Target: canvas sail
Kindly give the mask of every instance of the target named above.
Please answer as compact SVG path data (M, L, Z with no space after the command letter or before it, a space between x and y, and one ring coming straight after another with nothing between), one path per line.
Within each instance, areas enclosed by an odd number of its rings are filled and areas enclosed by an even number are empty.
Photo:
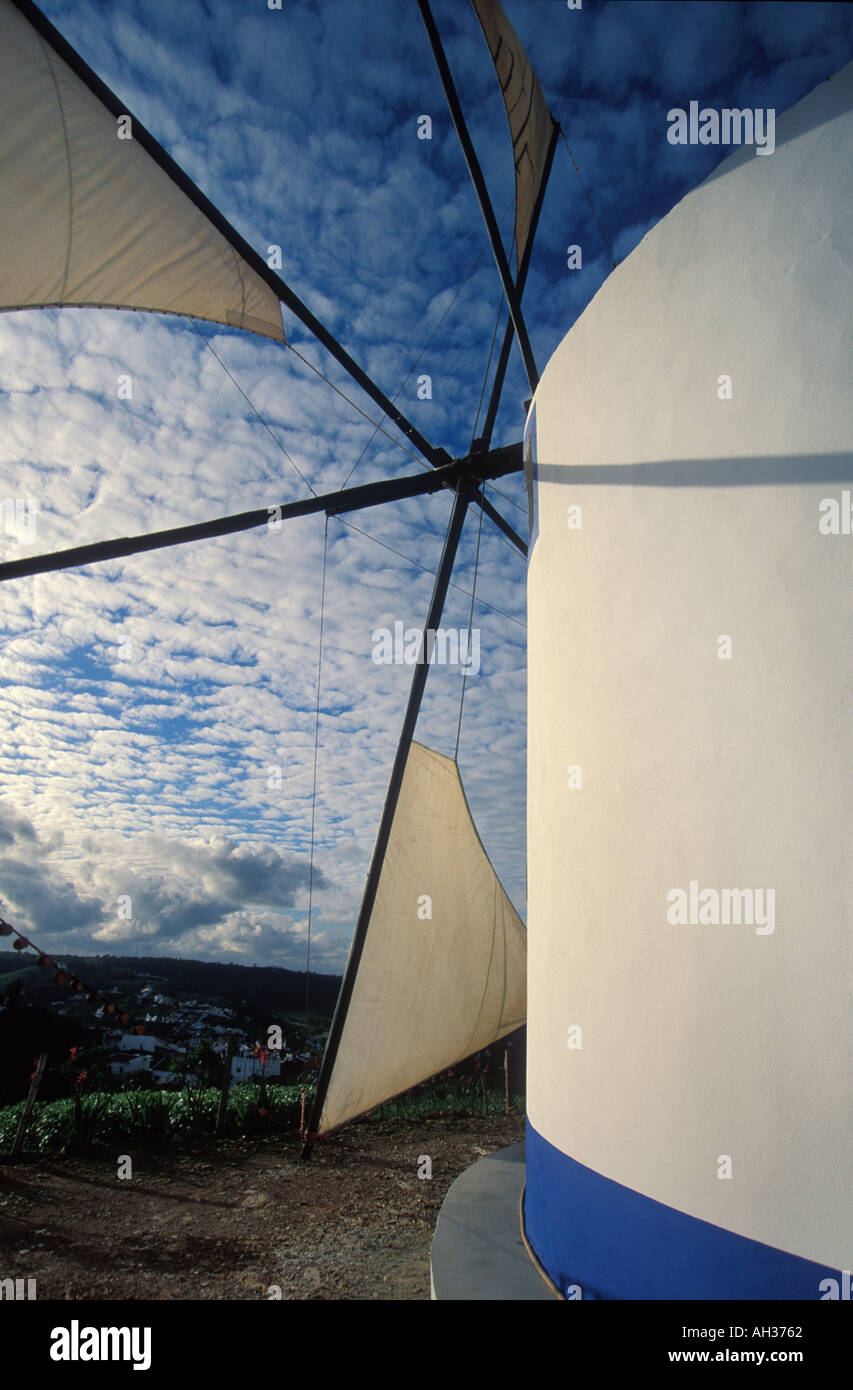
M279 303L275 294L135 138L120 138L117 118L10 0L0 0L0 293L0 310L67 305L121 308L185 315L245 329L280 341L284 339Z
M474 826L455 761L412 742L366 938L317 1132L331 1130L515 1030L526 1020L526 930L499 881Z
M538 80L523 47L497 0L472 0L495 66L507 113L512 141L516 175L516 219L515 230L517 265L521 266L546 166L554 125Z

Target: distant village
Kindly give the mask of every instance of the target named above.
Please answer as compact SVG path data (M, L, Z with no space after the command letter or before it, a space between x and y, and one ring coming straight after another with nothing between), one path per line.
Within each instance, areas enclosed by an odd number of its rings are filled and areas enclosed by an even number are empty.
M155 975L139 975L138 979L151 981L141 985L123 1006L137 1025L144 1025L144 1032L104 1024L109 1015L100 1009L95 1017L101 1031L103 1045L111 1050L108 1057L109 1072L116 1077L146 1073L158 1084L192 1084L194 1079L190 1066L185 1072L176 1062L191 1053L204 1039L224 1058L231 1040L231 1083L260 1078L291 1078L305 1070L321 1054L326 1034L309 1029L301 1019L282 1019L281 1049L269 1046L269 1032L254 1025L237 1008L203 999L187 998L177 999L159 991ZM53 1002L47 1005L56 1016L72 1019L80 1014L83 1002L78 996Z

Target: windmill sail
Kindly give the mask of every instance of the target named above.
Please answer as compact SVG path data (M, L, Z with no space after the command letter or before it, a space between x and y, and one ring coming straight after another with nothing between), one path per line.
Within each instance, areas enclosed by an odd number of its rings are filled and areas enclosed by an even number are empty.
M245 329L282 342L284 338L278 297L135 137L135 124L118 116L11 0L0 0L0 307L4 310L66 305L121 308L185 315ZM39 29L51 30L39 14Z
M503 1037L525 1021L526 930L497 877L474 826L455 761L412 742L365 942L317 1132L334 1128Z
M471 0L488 45L502 91L511 133L516 175L516 219L515 230L517 266L521 266L528 239L537 216L540 190L547 175L548 158L555 127L537 78L524 49L497 0Z
M430 444L87 66L30 0L0 1L0 311L61 306L131 309L208 319L284 342L280 302L286 304L437 469L449 462L449 455ZM455 762L410 742L424 685L415 675L375 858L357 929L357 941L318 1089L310 1133L327 1131L515 1030L525 1019L526 934L476 834ZM425 631L438 625L467 506L478 502L511 538L515 534L479 493L482 463L502 455L480 451L468 476L459 484ZM535 118L529 131L510 106L524 243L530 245L543 185ZM117 543L116 555L155 547L166 533ZM254 523L249 513L204 528L206 534L224 534ZM103 557L78 548L50 558L77 564ZM179 527L167 543L202 538ZM512 311L516 296L505 264L503 277ZM534 118L542 105L553 138L553 127L535 84ZM520 321L515 327L524 352L527 332ZM511 101L516 90L508 81L504 98Z

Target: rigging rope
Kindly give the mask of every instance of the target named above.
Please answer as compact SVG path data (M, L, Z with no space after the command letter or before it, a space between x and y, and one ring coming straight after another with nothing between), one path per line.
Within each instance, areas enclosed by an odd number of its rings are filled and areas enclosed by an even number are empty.
M288 342L285 346L311 370L323 380L345 401L367 421L375 426L375 431L379 431L393 444L422 466L427 468L431 466L425 462L419 454L415 453L394 436L384 429L381 423L375 421L348 396L320 369Z
M506 501L524 515L528 515L528 508L519 504L507 494L500 489L496 487L491 480L489 485L492 491Z
M506 537L503 532L498 529L487 517L486 524L490 531L507 546L514 555L518 556L519 552L513 542Z
M233 374L218 355L210 343L195 323L191 320L194 329L205 345L228 376L279 449L283 453L314 497L318 495L286 449L281 443ZM420 455L415 453L382 427L381 422L377 423L321 371L293 346L289 341L284 345L322 379L366 420L375 426L373 438L380 431L395 445L420 465L427 467Z
M607 250L611 263L611 269L615 270L616 264L610 244L606 236L576 162L561 127L559 129L559 134L567 150L596 223L603 242Z
M391 399L394 404L454 306L462 291L474 274L488 247L488 243L484 243L472 264L457 288L450 302L426 341ZM344 488L375 438L379 426L367 442L343 483ZM499 225L503 223L510 209L514 205L515 195L512 196L499 220ZM482 405L482 392L480 403ZM383 415L383 420L387 417Z
M286 449L280 442L233 374L218 355L206 337L202 334L195 321L190 320L194 329L205 345L228 376L279 449L289 461L300 478L310 490L313 496L318 495Z
M480 548L480 542L482 531L483 509L480 507L474 570L468 628L468 644L466 654L470 662L471 648L471 639ZM464 700L467 680L467 666L463 672L454 760L458 765L458 756ZM485 498L487 483L483 482L483 497Z
M473 445L477 435L477 430L489 372L502 312L504 299L502 294L500 299L484 375L473 428L469 454L473 449Z
M420 570L431 577L435 578L435 572L426 567L392 546L351 523L339 515L334 518L347 527L403 559L410 565ZM489 609L526 630L527 625L521 620L479 597L478 602ZM457 590L467 596L473 597L470 591L450 580L449 587ZM501 539L506 539L495 528L491 528L494 534ZM510 547L516 555L514 547Z
M315 713L315 723L310 847L306 963L305 1009L307 1027L309 1007L311 927L312 921L315 834L320 702L325 602L328 537L328 514L325 518L320 608L320 624Z
M341 485L345 488L378 433L382 434L423 468L428 469L430 465L382 426L387 416L383 413L378 423L363 410L322 371L306 357L285 337L285 346L367 421L374 426L373 432ZM257 418L313 495L318 495L233 374L218 355L207 338L201 332L194 320L190 320L196 333L228 376ZM450 302L438 321L391 399L395 402L456 303L462 291L473 276L489 245L484 243L465 275L457 287ZM493 354L503 302L503 295L500 302L476 414L472 443L475 435L484 396L487 377ZM499 226L503 223L515 200L513 194L499 220Z

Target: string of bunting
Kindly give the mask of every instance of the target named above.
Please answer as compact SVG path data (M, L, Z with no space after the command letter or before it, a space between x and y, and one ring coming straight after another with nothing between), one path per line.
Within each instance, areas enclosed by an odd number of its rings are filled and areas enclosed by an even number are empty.
M16 938L12 944L14 950L22 951L29 948L35 951L37 955L36 964L44 969L54 967L53 980L58 984L66 987L75 992L85 993L87 1002L100 1005L107 1014L115 1015L117 1020L125 1027L132 1027L137 1034L145 1034L147 1025L138 1022L125 1012L120 1012L117 1005L106 998L56 961L10 923L0 916L0 936L8 936L12 935Z

